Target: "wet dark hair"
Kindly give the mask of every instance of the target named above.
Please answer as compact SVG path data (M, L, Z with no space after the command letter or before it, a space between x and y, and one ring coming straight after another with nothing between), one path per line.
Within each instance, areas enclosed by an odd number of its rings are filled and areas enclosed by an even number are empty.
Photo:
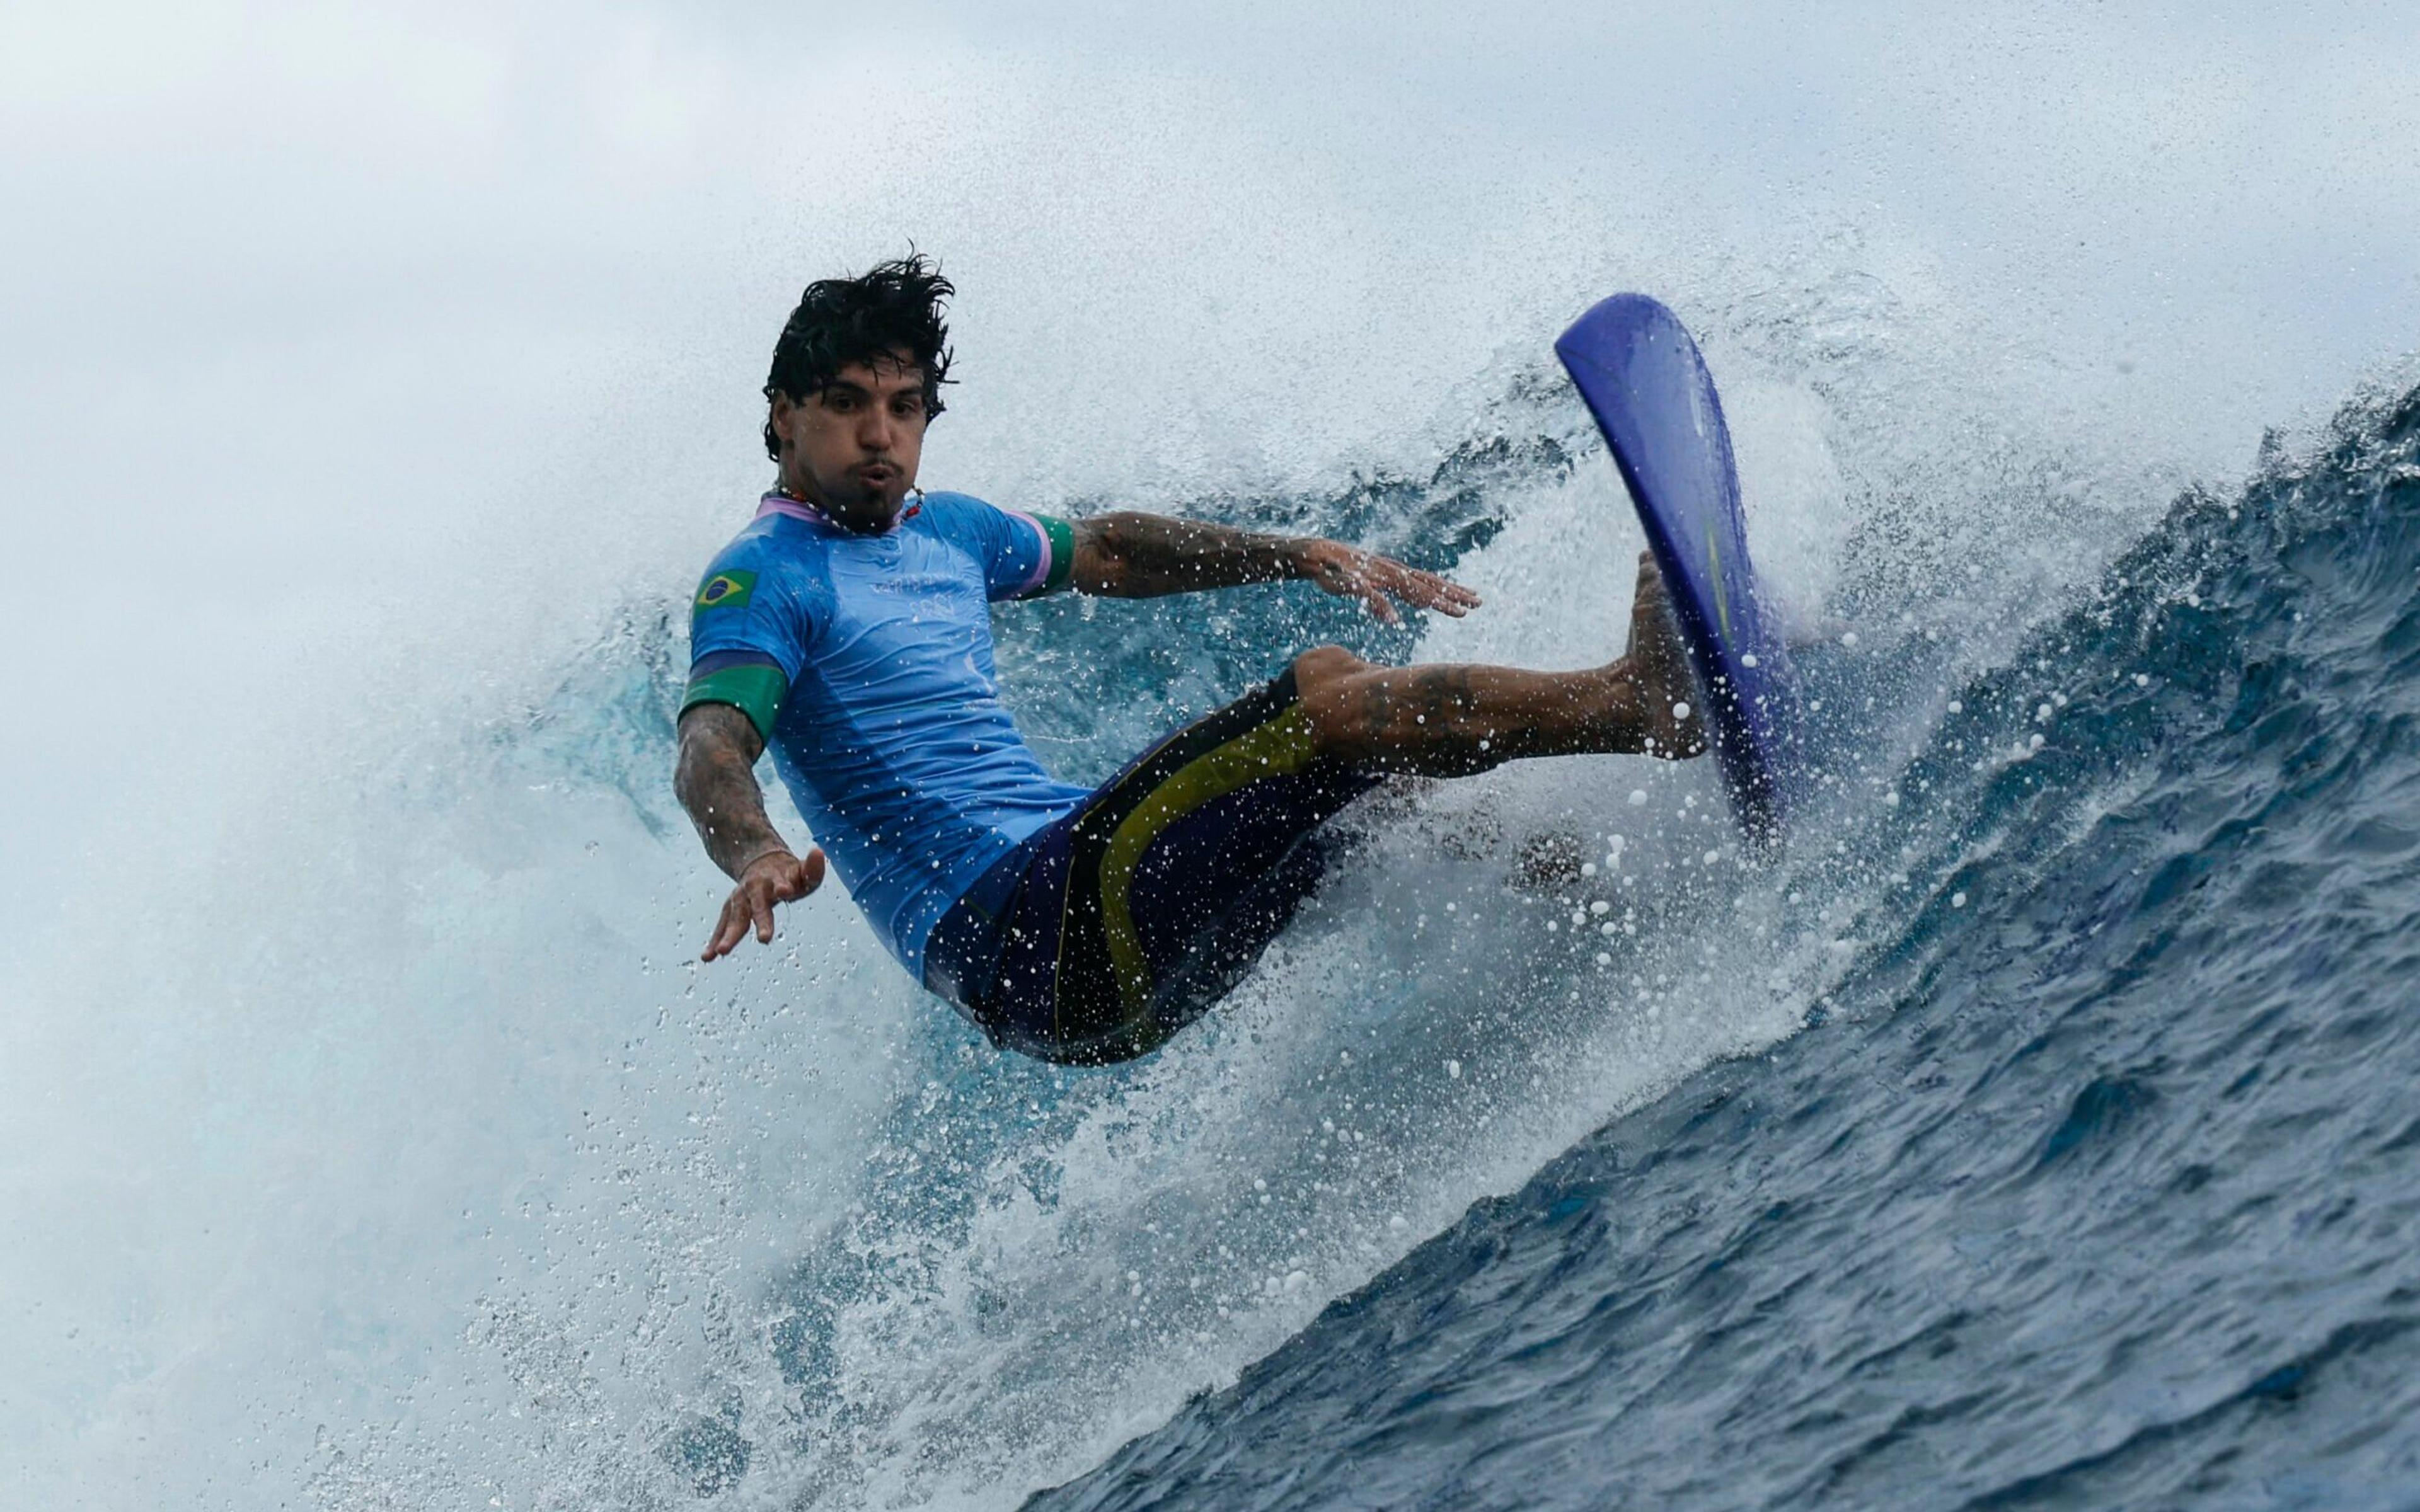
M939 395L952 360L940 302L956 292L933 261L912 251L908 256L877 265L858 277L820 280L808 285L779 336L764 393L768 404L778 393L801 403L834 380L844 366L887 361L903 348L923 372L923 405L929 420L945 409ZM763 434L768 455L780 461L780 443L768 416Z

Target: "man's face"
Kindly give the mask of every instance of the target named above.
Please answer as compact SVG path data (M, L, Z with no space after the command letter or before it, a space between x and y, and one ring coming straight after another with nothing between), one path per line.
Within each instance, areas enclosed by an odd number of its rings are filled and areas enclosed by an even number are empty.
M876 530L889 525L916 478L927 417L923 398L923 373L903 350L888 361L846 365L825 388L797 403L778 392L772 401L771 421L783 450L783 486L822 508L838 522L855 529Z

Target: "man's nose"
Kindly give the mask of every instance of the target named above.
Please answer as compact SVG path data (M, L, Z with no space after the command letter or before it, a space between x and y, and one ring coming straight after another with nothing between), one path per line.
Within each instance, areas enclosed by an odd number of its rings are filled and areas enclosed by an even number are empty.
M870 407L865 412L859 428L859 441L861 449L870 452L883 452L892 449L897 440L898 424L896 419L881 407Z

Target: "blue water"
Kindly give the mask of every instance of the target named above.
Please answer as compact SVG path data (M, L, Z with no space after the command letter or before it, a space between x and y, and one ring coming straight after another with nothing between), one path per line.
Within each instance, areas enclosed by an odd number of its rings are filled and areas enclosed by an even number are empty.
M1846 789L1878 766L1893 712L1927 705L1914 757L1887 774L1897 805L1842 802L1801 834L1778 885L1855 898L1849 961L1789 1038L1704 1068L1585 1137L1512 1193L1484 1201L1244 1371L1032 1507L2420 1507L2420 392L2352 405L2303 456L2273 455L2241 492L2188 494L2077 603L2037 626L1999 667L1937 690L1938 640L1810 655L1816 696L1870 716L1830 725Z

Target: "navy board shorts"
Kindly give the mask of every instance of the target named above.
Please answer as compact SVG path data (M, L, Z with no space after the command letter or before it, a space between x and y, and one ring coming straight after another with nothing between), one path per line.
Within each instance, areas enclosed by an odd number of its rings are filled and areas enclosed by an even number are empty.
M1290 669L1270 684L1193 723L1143 754L1068 815L1034 834L988 870L935 927L926 946L926 986L960 1009L998 1046L1062 1064L1104 1065L1147 1054L1209 1009L1242 979L1326 872L1335 846L1314 831L1383 776L1319 755Z

